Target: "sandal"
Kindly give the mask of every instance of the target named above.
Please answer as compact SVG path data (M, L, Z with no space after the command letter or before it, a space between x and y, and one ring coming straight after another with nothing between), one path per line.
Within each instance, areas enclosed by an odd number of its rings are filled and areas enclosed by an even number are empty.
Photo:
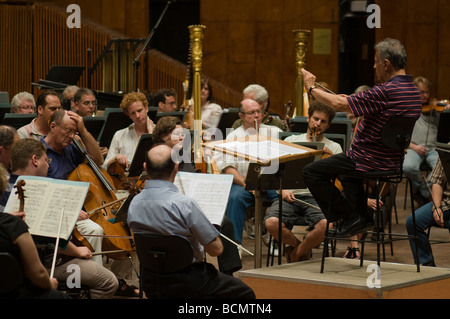
M343 258L350 259L354 259L359 260L361 256L359 247L347 247L347 250L343 257Z
M124 279L119 279L119 287L116 292L115 294L116 296L133 297L139 297L139 293L137 293L134 291L138 289L136 286L132 285L128 285Z

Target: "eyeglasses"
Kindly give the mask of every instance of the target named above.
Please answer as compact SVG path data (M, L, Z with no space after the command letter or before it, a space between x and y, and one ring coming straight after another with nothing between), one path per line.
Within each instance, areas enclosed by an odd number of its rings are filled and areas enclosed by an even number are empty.
M242 114L254 116L256 114L260 114L263 112L260 110L254 110L256 111L242 112L241 112Z
M78 132L75 130L68 129L61 127L63 126L57 125L58 126L68 135L72 135L72 134L74 135Z
M91 103L93 106L97 106L97 101L84 101L81 103L85 106L89 106Z
M35 111L35 106L19 106L18 108L22 110L31 110Z
M46 163L50 164L52 162L52 158L47 158L49 157L45 158Z

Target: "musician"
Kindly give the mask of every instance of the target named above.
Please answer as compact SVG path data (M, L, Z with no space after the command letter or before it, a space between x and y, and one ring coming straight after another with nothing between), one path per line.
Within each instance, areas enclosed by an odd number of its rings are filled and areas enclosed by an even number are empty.
M375 47L375 61L374 66L377 77L383 83L374 87L367 91L352 96L337 95L321 90L315 89L316 77L302 68L304 87L318 100L333 107L336 111L351 112L357 117L365 116L358 128L350 150L344 153L334 155L326 159L309 164L304 168L302 173L307 186L313 195L322 211L328 213L330 204L331 213L327 218L330 222L339 219L344 220L341 228L336 231L339 236L351 236L369 229L374 226L373 218L367 212L367 196L364 190L363 183L360 179L342 181L345 197L341 193L339 189L332 184L331 180L342 174L350 174L354 171L374 171L392 169L399 165L398 156L381 143L381 129L388 120L396 116L405 116L419 118L421 110L420 93L412 81L412 77L405 72L406 62L406 52L402 44L398 40L386 39L377 43Z
M270 105L269 96L267 90L263 86L256 84L252 84L248 86L243 90L243 99L252 99L258 102L261 106L263 117L261 123L267 125L276 126L282 130L286 129L285 128L283 122L279 118L269 115L268 110ZM242 125L242 119L238 119L233 123L232 128L235 129Z
M213 298L237 298L254 299L255 295L251 288L238 279L218 272L215 267L204 260L205 251L212 256L217 256L222 253L223 247L218 231L205 216L196 202L189 197L179 193L177 188L173 183L178 170L178 164L173 161L171 156L172 148L166 145L158 144L147 153L144 167L148 174L150 179L146 184L144 190L133 198L128 211L128 222L134 234L176 235L186 238L191 244L194 254L194 259L191 265L182 271L166 275L160 278L163 298L200 298L204 297ZM147 296L152 299L156 294L156 286L152 273L148 273L144 267L141 273L143 288Z
M79 88L76 92L73 98L74 106L74 112L78 114L83 117L86 116L94 116L97 110L97 100L94 93L90 90L86 88Z
M120 105L122 111L134 122L126 128L120 130L115 133L111 142L108 153L105 159L103 166L106 170L115 160L126 169L129 165L132 162L137 145L142 134L151 134L153 131L155 126L153 122L148 116L148 101L145 95L140 92L131 92L124 96Z
M27 92L20 92L13 97L11 101L11 113L23 113L27 114L30 113L34 113L36 109L36 105L35 100L33 95Z
M9 253L20 263L24 279L18 288L8 293L0 294L0 299L58 299L69 298L67 295L56 290L58 286L58 281L54 278L50 278L48 273L40 259L34 242L28 230L28 227L24 221L16 216L24 216L24 212L17 212L9 214L0 214L0 251ZM5 168L0 165L0 195L5 188L7 184Z
M222 108L219 104L212 102L214 101L213 94L213 90L208 80L203 78L201 81L201 114L202 128L205 129L212 128L216 128L218 124L221 117L222 112ZM194 128L194 109L192 105L189 109L190 115L189 120L188 127Z
M114 294L118 287L118 282L114 274L100 264L92 260L92 253L88 248L83 246L77 247L73 243L69 242L66 248L58 250L58 257L55 269L55 278L60 281L65 281L72 272L66 272L69 265L76 265L80 266L81 276L81 284L85 284L91 288L90 292L92 298L111 298ZM22 139L13 145L12 153L13 165L13 173L10 177L9 182L9 189L11 190L19 175L42 176L46 176L50 160L46 154L46 147L42 142L31 139ZM50 270L53 255L47 255L45 267ZM3 194L1 201L2 205L6 204L9 195ZM26 213L21 215L26 220Z
M158 113L167 112L172 112L177 110L176 96L176 92L174 90L170 89L160 89L154 94L153 99L153 104L158 107Z
M298 199L314 206L318 206L308 189L298 189L296 190L282 190L282 242L287 245L285 252L287 263L308 260L311 258L311 252L313 248L320 244L323 240L326 227L326 220L322 211L315 209L295 200ZM335 154L342 153L342 149L339 144L326 138L324 134L329 127L336 114L334 109L316 100L310 104L308 111L308 127L306 133L299 135L292 135L287 137L285 141L294 143L297 142L320 142L325 144L323 153L329 156ZM265 226L267 230L275 239L279 239L279 198L273 202L264 219ZM308 233L302 243L292 232L293 225L303 225L308 224Z
M101 153L100 148L97 142L87 130L84 124L82 117L71 111L59 110L51 116L49 123L49 133L41 138L47 148L47 154L52 160L48 173L48 177L60 179L66 179L75 168L85 160L84 154L79 151L76 145L72 143L73 139L77 136L84 143L87 153L97 165L101 166L103 163L103 157Z
M184 151L189 151L188 154L190 153L190 145L183 145L185 133L181 120L176 117L168 116L160 119L156 125L152 138L154 145L159 144L164 144L172 148L172 157L178 159L178 170L188 172L196 172L195 163L189 160L185 162ZM242 268L242 263L236 246L228 241L223 241L223 253L217 257L218 261L219 271L226 274L231 275ZM224 216L222 224L217 226L222 234L234 241L234 229L233 224L227 216Z
M410 144L404 159L403 167L404 175L410 179L414 200L421 206L430 201L430 195L428 188L431 184L426 185L422 182L420 168L422 164L426 164L431 170L435 166L439 155L435 149L435 143L437 140L437 135L439 123L440 113L436 111L422 112L414 127ZM431 82L426 78L419 76L414 79L414 83L420 91L421 99L423 107L429 106L431 102L430 97Z
M75 85L70 85L72 86L67 86L63 91L61 95L61 99L63 106L64 109L69 110L76 112L74 102L74 96L76 92L80 89L79 87Z
M37 140L40 140L42 136L48 134L49 130L48 122L50 117L54 112L62 107L60 100L57 93L53 91L47 91L38 96L36 103L37 107L37 116L28 124L18 129L18 133L21 138L33 138Z
M15 128L5 125L0 125L0 162L6 169L8 173L11 171L11 150L13 145L16 141L20 139Z
M415 256L415 240L410 240L411 249L413 254L423 266L436 266L427 230L431 227L444 227L449 228L450 210L450 185L443 168L441 160L438 158L437 162L432 171L429 177L429 182L432 184L431 189L431 194L432 200L415 211L416 229L416 233L418 237L418 256ZM409 235L414 235L414 229L412 219L412 214L406 219L406 227Z
M51 160L48 171L47 176L58 179L66 179L72 171L85 161L85 156L72 141L74 138L78 138L78 134L85 146L87 155L100 167L103 162L103 157L97 142L85 127L82 117L71 111L59 110L53 114L50 120L50 130L48 135L44 136L41 140L47 148L47 155ZM100 226L88 218L87 213L83 219L77 223L82 234L105 234ZM95 251L101 251L101 238L88 238ZM122 279L120 290L123 290L127 288ZM95 258L99 264L103 264L100 255ZM133 292L132 297L138 294Z
M242 244L243 229L246 215L246 210L254 204L254 195L245 189L245 180L247 173L249 162L244 160L238 159L232 156L223 156L216 152L215 157L218 167L223 174L233 174L233 182L229 197L226 214L233 222L236 240ZM239 116L242 121L242 125L228 134L226 140L230 140L256 134L256 133L274 138L278 138L278 134L282 131L278 127L262 124L263 115L261 105L253 99L244 99L240 105ZM267 190L267 199L272 200L277 198L276 191L271 190ZM258 127L258 133L256 130L255 121Z

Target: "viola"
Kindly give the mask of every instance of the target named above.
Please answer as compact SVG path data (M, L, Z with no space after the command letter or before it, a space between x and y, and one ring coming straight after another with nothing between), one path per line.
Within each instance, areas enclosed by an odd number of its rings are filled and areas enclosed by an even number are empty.
M84 205L86 211L94 211L96 212L88 217L101 226L105 234L102 244L103 250L108 257L115 259L126 259L131 253L135 251L134 246L134 242L131 236L128 226L123 222L113 223L115 216L111 211L118 207L113 205L97 210L95 209L117 200L117 198L114 192L113 181L107 172L96 164L88 155L78 141L74 138L73 142L86 157L87 163L80 164L68 177L69 180L89 182L90 184ZM109 251L114 251L114 253L106 253Z
M429 103L425 105L422 106L422 113L427 114L429 114L434 111L438 112L443 112L446 108L446 107L449 103L449 101L447 100L442 100L438 101L434 100Z
M286 110L285 117L283 121L283 123L286 129L286 132L290 132L291 131L290 122L290 112L292 108L292 103L290 100L288 103L284 105L284 107Z

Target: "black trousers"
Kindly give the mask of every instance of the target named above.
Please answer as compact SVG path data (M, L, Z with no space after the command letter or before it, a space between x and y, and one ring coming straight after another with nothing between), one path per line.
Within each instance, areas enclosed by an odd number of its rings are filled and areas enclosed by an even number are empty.
M213 265L205 262L193 264L179 272L163 275L160 278L160 297L164 299L194 299L198 298L219 299L255 299L255 295L252 289L239 279L219 272ZM143 288L148 298L153 298L157 297L157 293L156 276L143 269L142 274Z
M217 257L219 269L222 272L230 275L235 272L242 268L242 262L238 250L237 246L226 239L222 238L221 237L223 246L223 253ZM234 227L232 221L225 215L221 226L219 230L221 233L235 242L236 242L234 234Z
M357 214L365 216L367 213L367 195L364 188L363 179L347 177L339 179L343 188L342 192L334 185L334 180L343 174L350 175L355 172L355 163L344 154L346 153L342 153L311 163L303 168L302 175L306 184L322 211L330 222L351 217L355 217Z

